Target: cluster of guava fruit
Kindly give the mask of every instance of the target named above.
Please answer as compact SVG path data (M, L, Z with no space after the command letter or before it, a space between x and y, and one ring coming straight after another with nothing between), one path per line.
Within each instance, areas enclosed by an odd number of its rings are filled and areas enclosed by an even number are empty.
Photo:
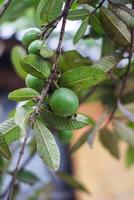
M69 117L75 114L76 113L79 106L79 100L77 96L73 91L69 89L64 87L58 88L55 87L48 95L49 97L48 103L51 110L52 111L57 115L61 117ZM39 56L46 57L45 53L42 53L41 49L45 49L46 47L46 45L43 40L40 39L40 33L41 33L40 29L34 28L30 28L32 29L27 30L24 35L22 39L22 42L24 46L28 49L28 53L31 54L35 54ZM45 86L45 81L36 77L32 75L28 74L26 78L26 86L29 88L31 88L39 92L41 92ZM64 130L66 131L59 131L58 134L57 134L63 143L68 143L70 140L72 135L72 131Z

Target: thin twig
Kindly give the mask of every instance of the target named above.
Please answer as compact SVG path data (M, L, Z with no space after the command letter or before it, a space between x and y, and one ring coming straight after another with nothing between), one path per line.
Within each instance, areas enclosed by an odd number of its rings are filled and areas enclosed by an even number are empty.
M97 7L96 5L94 12L93 10L93 14L95 14L97 10L101 8L103 5L105 1L106 0L102 0L98 5Z
M55 29L60 21L64 16L65 14L66 16L66 9L64 9L61 14L60 16L59 16L48 24L44 26L43 27L41 34L41 38L45 37L44 38L46 39L50 36L51 32ZM72 0L70 1L69 10L72 5L74 1L75 0Z
M63 40L65 32L65 28L68 14L71 4L74 1L70 0L67 0L65 4L64 10L64 14L61 29L59 39L58 45L56 51L53 65L51 73L46 86L42 91L41 96L39 98L39 102L38 100L37 105L33 113L30 117L30 124L29 128L31 128L34 124L34 122L38 114L40 113L41 107L43 103L44 99L48 92L50 88L52 83L55 81L57 70L58 62L62 47ZM21 159L24 152L25 147L27 140L29 136L29 131L28 131L24 139L24 141L21 148L18 160L16 166L15 170L14 170L11 182L11 186L10 186L8 195L7 200L11 200L12 196L12 194L16 180L17 172L18 172Z
M1 18L10 4L12 0L5 0L3 4L0 8L0 16Z

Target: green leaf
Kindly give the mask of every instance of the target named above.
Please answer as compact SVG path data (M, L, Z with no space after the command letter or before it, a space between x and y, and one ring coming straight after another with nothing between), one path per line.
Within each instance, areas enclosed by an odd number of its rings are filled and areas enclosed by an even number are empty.
M45 110L42 114L42 118L45 123L46 123L48 127L54 128L60 130L72 130L79 129L88 125L92 125L94 124L93 120L88 117L81 114L77 114L76 116L68 117L69 118L64 118L60 117L53 113L47 110Z
M105 73L101 70L97 68L93 65L94 66L83 66L72 69L63 73L58 83L60 87L65 87L69 88L73 90L77 93L99 84L105 80L107 78Z
M4 12L4 14L1 19L2 22L8 21L8 22L13 20L14 21L22 16L24 16L25 15L27 10L31 7L36 7L38 1L36 0L27 0L29 1L23 0L25 1L19 1L19 2L18 4L18 0L11 0L11 3L10 4L6 10L6 12ZM21 26L23 26L22 23Z
M100 132L99 138L102 144L111 154L112 155L117 159L121 158L120 157L119 149L118 144L118 139L117 135L113 133L107 129L102 129Z
M87 142L89 134L90 134L90 130L88 130L88 131L81 135L81 136L71 148L70 152L73 153L75 152Z
M53 135L52 134L47 128L40 120L36 119L35 122L33 131L37 142L37 151L44 162L49 168L53 170L57 170L59 168L60 162L60 154L59 149L57 145Z
M84 36L85 32L87 29L89 21L89 17L87 17L87 18L83 20L80 26L75 35L73 39L73 43L74 45L79 42L80 39Z
M0 133L2 133L4 135L6 143L9 144L10 144L15 141L21 138L22 134L21 136L21 132L19 126L15 124L15 122L14 118L11 118L5 121L0 124Z
M82 66L84 66L91 65L92 63L90 59L86 57L83 57L80 53L75 50L71 50L69 51L63 52L60 56L58 65L58 69L62 72L64 72L68 70Z
M58 17L61 13L62 8L63 4L63 0L40 0L39 4L38 5L36 14L38 21L40 24L43 23L48 23L52 21Z
M32 54L29 55L24 57L20 62L23 69L28 73L32 75L41 79L45 79L49 77L50 73L50 70L47 62L44 61L43 58L40 57L40 56Z
M76 10L72 10L70 11L68 16L68 20L83 20L88 17L90 13L85 9L78 9Z
M112 0L112 3L120 4L124 5L122 4L125 4L131 3L131 0Z
M68 174L62 172L58 172L56 173L58 177L66 183L73 188L77 190L79 190L88 194L90 194L89 190L81 183L75 179L75 178Z
M108 55L103 57L97 62L93 64L93 66L104 71L104 72L108 72L112 69L120 62L122 58L120 54L115 53L112 55Z
M7 160L10 160L11 158L11 153L9 148L7 144L4 136L0 133L0 154L4 156Z
M93 13L90 17L90 23L92 27L95 32L101 35L104 35L105 33L101 23L99 17L94 14Z
M123 21L126 25L130 27L134 27L134 11L126 6L125 5L115 4L111 3L109 7L112 12L118 17L119 17L119 19Z
M20 46L16 46L12 49L11 54L11 60L13 64L15 70L18 75L23 79L25 79L27 75L27 73L23 70L21 64L20 66L20 61L26 54L25 50Z
M18 171L17 175L17 179L21 182L26 183L32 185L36 184L39 180L39 179L33 172L26 170L22 169Z
M134 147L129 146L127 149L126 154L125 160L126 162L127 167L132 167L130 166L134 165Z
M17 107L16 110L15 118L15 122L21 129L25 134L25 132L26 130L29 122L29 118L33 111L33 108L32 108L28 106L20 106L22 107Z
M100 11L101 17L101 19L103 26L104 29L110 38L115 42L119 44L124 46L128 46L129 45L131 41L131 37L129 29L127 27L124 22L123 22L113 13L108 9L103 7L102 9L101 7L101 13Z
M114 128L116 132L122 140L129 144L130 146L134 147L134 133L133 129L129 128L128 126L121 122L116 120L114 120L113 125L114 123Z
M22 89L18 89L10 93L8 96L9 99L15 101L22 101L29 100L33 98L37 98L40 94L38 92L31 88L20 88Z

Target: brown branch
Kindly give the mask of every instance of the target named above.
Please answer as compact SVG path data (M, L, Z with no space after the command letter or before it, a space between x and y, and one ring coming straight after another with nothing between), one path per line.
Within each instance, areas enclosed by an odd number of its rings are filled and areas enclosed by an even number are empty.
M38 114L40 113L41 107L43 103L45 97L48 93L49 90L51 86L55 80L56 78L58 62L62 47L63 40L65 32L65 28L68 14L70 7L73 1L71 0L67 0L65 4L64 10L64 14L61 28L58 45L56 51L56 52L52 69L50 76L48 80L48 82L46 86L42 91L41 96L39 98L39 102L38 100L37 105L33 113L30 117L29 120L30 120L30 124L29 129L34 125L34 122ZM12 194L16 180L17 173L19 169L19 167L26 144L27 140L29 136L29 130L28 130L24 139L20 152L17 162L15 170L14 170L10 186L8 195L7 200L11 200L12 196Z
M5 0L3 4L0 8L0 16L1 18L10 4L12 0Z
M51 33L57 26L60 21L64 16L65 14L66 16L66 10L65 7L61 14L60 16L59 16L48 24L44 26L43 27L41 34L41 39L43 36L46 40L48 38ZM72 5L74 1L75 0L72 0L70 1L69 10Z

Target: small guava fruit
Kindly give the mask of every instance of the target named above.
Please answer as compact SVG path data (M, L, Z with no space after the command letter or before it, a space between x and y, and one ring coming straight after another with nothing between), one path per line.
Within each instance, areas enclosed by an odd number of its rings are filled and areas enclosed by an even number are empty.
M51 107L52 111L56 113L58 115L62 117L67 117L72 115L75 114L79 106L79 101L77 95L71 90L67 88L66 88L62 87L64 88L59 88L55 90L52 94L50 98L49 104Z
M26 78L26 86L35 90L39 92L41 92L45 84L46 83L42 80L36 77L29 74L28 74Z
M36 28L31 28L27 30L24 34L22 40L23 45L28 48L28 47L33 41L38 39L39 37L39 33L41 32L40 29Z
M51 49L49 49L46 43L43 42L45 41L40 40L36 40L34 41L29 45L28 50L29 54L35 54L40 55L45 58L47 58L51 57L54 53Z
M58 137L63 144L65 144L69 143L72 138L73 134L73 132L69 130L65 130L63 131L58 131L57 134Z
M40 52L41 48L44 48L44 44L45 46L44 41L40 40L36 40L34 41L29 45L28 50L29 54L35 54L40 55Z

